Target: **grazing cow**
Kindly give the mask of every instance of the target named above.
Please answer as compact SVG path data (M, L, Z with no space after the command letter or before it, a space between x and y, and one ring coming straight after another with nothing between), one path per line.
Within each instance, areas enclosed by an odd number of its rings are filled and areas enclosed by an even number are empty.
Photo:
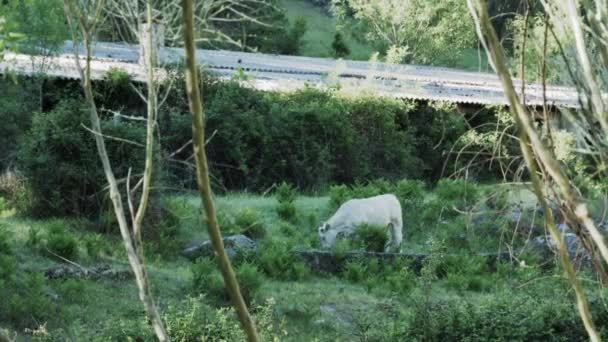
M352 199L344 202L332 217L321 225L318 230L322 245L325 249L331 247L336 243L336 238L340 235L352 235L359 226L363 224L367 224L389 228L390 230L390 237L389 242L385 248L385 251L400 252L402 240L402 210L399 200L393 194L387 194L361 199Z

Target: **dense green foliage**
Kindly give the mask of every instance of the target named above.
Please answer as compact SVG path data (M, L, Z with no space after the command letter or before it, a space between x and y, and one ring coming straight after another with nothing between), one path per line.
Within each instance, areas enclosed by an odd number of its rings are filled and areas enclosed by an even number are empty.
M193 292L198 293L206 293L213 296L217 299L225 301L229 300L229 294L224 284L224 281L215 260L206 258L201 258L196 261L192 267L193 278L192 287ZM251 302L251 300L261 285L263 280L263 276L258 269L256 265L246 262L239 265L234 269L239 283L242 294L246 302Z
M30 130L23 136L19 151L19 166L28 180L32 192L30 212L37 216L60 215L86 215L98 213L103 206L107 192L103 191L105 180L91 132L86 129L88 122L88 112L81 102L74 100L66 100L61 102L49 113L34 113ZM129 168L133 168L133 174L138 174L143 167L143 150L141 146L126 142L112 139L105 139L115 173L119 179L127 176ZM118 125L111 122L104 122L102 130L105 135L119 138L141 144L144 140L145 128L138 123L125 123Z
M463 117L454 114L455 109L449 106L416 104L405 101L366 97L354 100L342 97L338 94L311 89L306 89L292 94L262 93L231 83L220 85L213 82L207 86L207 134L216 133L207 146L214 180L225 189L264 190L278 181L286 181L302 189L321 188L332 183L350 183L380 177L389 179L412 178L434 179L441 174L446 152L464 131ZM186 142L190 131L189 116L171 116L171 127L166 132L164 146L174 151Z
M332 9L342 23L355 27L360 32L360 36L388 56L392 54L392 58L387 58L390 62L443 65L448 66L454 65L464 50L474 46L476 39L473 22L469 15L466 3L462 1L451 0L447 1L411 0L407 1L399 0L332 0ZM399 58L393 58L398 50Z
M0 129L0 169L5 169L14 166L17 153L16 143L29 128L31 123L33 112L39 109L37 101L32 101L31 94L36 90L32 83L22 82L12 82L6 81L0 81L0 111L0 121L2 125Z
M19 45L19 50L29 53L34 53L40 55L47 55L57 53L59 48L68 36L68 30L63 11L63 2L59 0L9 0L0 2L0 17L5 16L6 20L6 29L10 32L18 32L24 36ZM37 65L41 72L49 66Z

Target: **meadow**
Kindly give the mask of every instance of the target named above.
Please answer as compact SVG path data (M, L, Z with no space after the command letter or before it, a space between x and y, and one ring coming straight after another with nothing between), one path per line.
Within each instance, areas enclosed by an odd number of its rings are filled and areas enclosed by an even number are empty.
M245 193L226 193L216 197L223 235L245 234L257 242L257 252L237 254L233 259L238 278L263 335L267 340L308 341L499 340L522 340L583 341L585 337L559 269L546 263L530 246L530 236L543 235L535 220L535 204L525 187L498 187L445 180L430 188L417 181L388 182L381 180L354 186L334 186L324 193L303 195L285 184L264 196ZM10 210L4 210L0 222L4 242L3 261L14 259L19 274L15 281L26 285L11 296L9 310L0 309L0 318L16 331L33 326L40 328L18 336L44 341L65 340L153 340L130 276L122 244L117 235L100 234L93 223L79 219L57 219L37 220L20 217ZM212 259L202 257L193 262L183 256L182 250L189 242L203 240L207 237L197 195L188 192L168 194L163 200L171 218L164 222L164 234L145 242L148 273L170 334L180 341L244 340L229 305L220 275ZM344 199L391 191L398 195L404 208L404 253L422 253L426 255L420 270L407 261L388 263L372 259L345 262L338 274L316 272L298 258L296 251L318 249L317 225L331 214ZM601 317L604 304L603 293L590 276L585 276L594 311ZM338 256L350 251L369 250L370 245L356 239L342 239L332 250ZM103 276L54 275L51 270L67 268L77 270L112 269ZM513 260L491 261L480 253L513 250ZM515 210L521 214L517 222L507 220ZM15 306L31 312L20 317ZM27 290L27 297L17 294Z

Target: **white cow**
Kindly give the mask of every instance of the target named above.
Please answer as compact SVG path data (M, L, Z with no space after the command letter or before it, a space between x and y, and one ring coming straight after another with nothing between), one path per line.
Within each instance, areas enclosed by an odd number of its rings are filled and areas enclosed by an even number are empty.
M362 224L368 224L390 228L390 240L384 251L391 251L400 252L402 240L402 210L399 200L392 194L386 194L368 198L360 199L353 199L343 203L334 215L320 226L318 230L322 246L328 248L334 245L338 235L343 235L347 236L353 234L358 227Z

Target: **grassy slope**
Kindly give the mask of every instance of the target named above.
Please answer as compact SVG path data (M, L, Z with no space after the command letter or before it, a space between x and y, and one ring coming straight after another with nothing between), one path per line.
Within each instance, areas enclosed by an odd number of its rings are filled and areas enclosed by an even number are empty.
M282 4L287 10L288 17L291 22L300 16L307 20L308 29L304 37L305 43L301 52L302 56L315 57L331 57L331 45L336 28L336 20L332 18L320 8L309 3L303 0L282 0ZM461 60L456 63L455 67L475 71L490 71L485 52L481 50L481 64L477 49L468 49L463 52ZM360 60L368 60L374 51L373 47L367 44L357 41L354 37L352 32L345 32L345 41L347 45L351 50L351 54L345 59Z
M304 37L305 42L301 52L302 56L315 57L331 57L332 50L331 46L336 29L336 21L325 13L322 9L305 1L299 0L282 0L282 4L287 10L287 15L291 23L298 17L304 17L307 22L307 31ZM345 59L362 60L368 60L373 50L371 46L361 43L354 39L351 33L347 32L344 37L347 45L351 50L351 54Z

